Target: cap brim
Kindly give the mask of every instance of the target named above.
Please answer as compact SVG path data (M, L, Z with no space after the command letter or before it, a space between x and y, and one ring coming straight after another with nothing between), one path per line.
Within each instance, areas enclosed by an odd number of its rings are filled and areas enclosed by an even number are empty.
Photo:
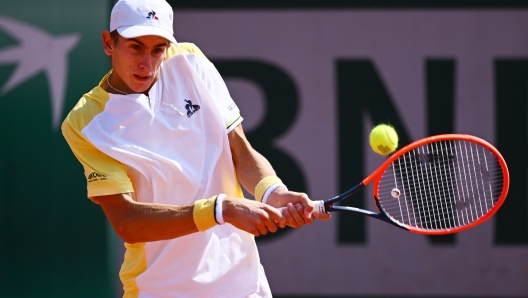
M151 26L142 26L136 25L134 26L127 26L118 28L117 30L120 35L125 38L133 38L142 36L153 35L163 37L170 41L171 43L176 44L177 43L173 35L169 31L159 28Z

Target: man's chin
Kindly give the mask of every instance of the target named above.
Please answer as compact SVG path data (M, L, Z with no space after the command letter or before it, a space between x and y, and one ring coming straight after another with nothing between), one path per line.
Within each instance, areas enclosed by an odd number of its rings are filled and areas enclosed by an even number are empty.
M152 83L151 81L150 83L140 84L136 84L135 86L131 87L130 88L136 93L143 93L147 91L151 87Z

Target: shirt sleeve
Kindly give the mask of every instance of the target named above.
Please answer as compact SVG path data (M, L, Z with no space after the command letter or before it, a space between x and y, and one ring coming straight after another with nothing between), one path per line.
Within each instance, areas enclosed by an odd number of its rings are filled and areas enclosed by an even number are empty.
M63 134L73 153L82 165L84 169L84 173L87 180L87 193L89 198L99 196L123 193L134 192L133 184L127 174L127 170L125 165L98 150L95 146L84 137L81 132L82 128L87 125L96 113L87 113L88 107L84 106L79 107L79 103L74 110L70 113L63 123L61 128Z
M202 78L205 84L212 96L226 126L227 131L230 132L244 120L241 116L239 108L231 97L227 87L223 79L218 71L213 64L198 57L199 64L201 64Z
M224 81L220 74L215 67L195 44L191 43L178 43L178 46L172 45L167 52L167 59L174 56L182 54L191 56L186 56L189 63L193 66L195 70L200 76L211 94L222 117L228 133L243 121L239 109L234 101L231 97Z

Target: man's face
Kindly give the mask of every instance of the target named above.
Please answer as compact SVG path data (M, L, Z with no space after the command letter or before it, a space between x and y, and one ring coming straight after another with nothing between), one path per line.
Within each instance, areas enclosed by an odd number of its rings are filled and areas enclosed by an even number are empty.
M165 57L165 54L170 44L165 38L153 35L127 39L117 35L113 40L108 33L109 42L103 35L105 42L105 52L112 57L112 61L113 73L110 79L112 86L126 93L141 93L149 90L152 85L158 77L161 63Z

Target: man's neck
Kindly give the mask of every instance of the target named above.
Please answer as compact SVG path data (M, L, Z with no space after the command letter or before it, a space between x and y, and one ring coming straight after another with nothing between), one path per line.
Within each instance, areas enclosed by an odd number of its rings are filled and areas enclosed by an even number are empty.
M120 94L120 95L139 94L143 94L148 97L149 96L149 92L153 86L157 81L159 79L159 75L155 78L150 86L145 91L141 92L136 92L132 90L127 85L127 89L131 90L128 92L119 88L109 81L113 80L112 79L113 74L112 71L100 85L107 93Z

